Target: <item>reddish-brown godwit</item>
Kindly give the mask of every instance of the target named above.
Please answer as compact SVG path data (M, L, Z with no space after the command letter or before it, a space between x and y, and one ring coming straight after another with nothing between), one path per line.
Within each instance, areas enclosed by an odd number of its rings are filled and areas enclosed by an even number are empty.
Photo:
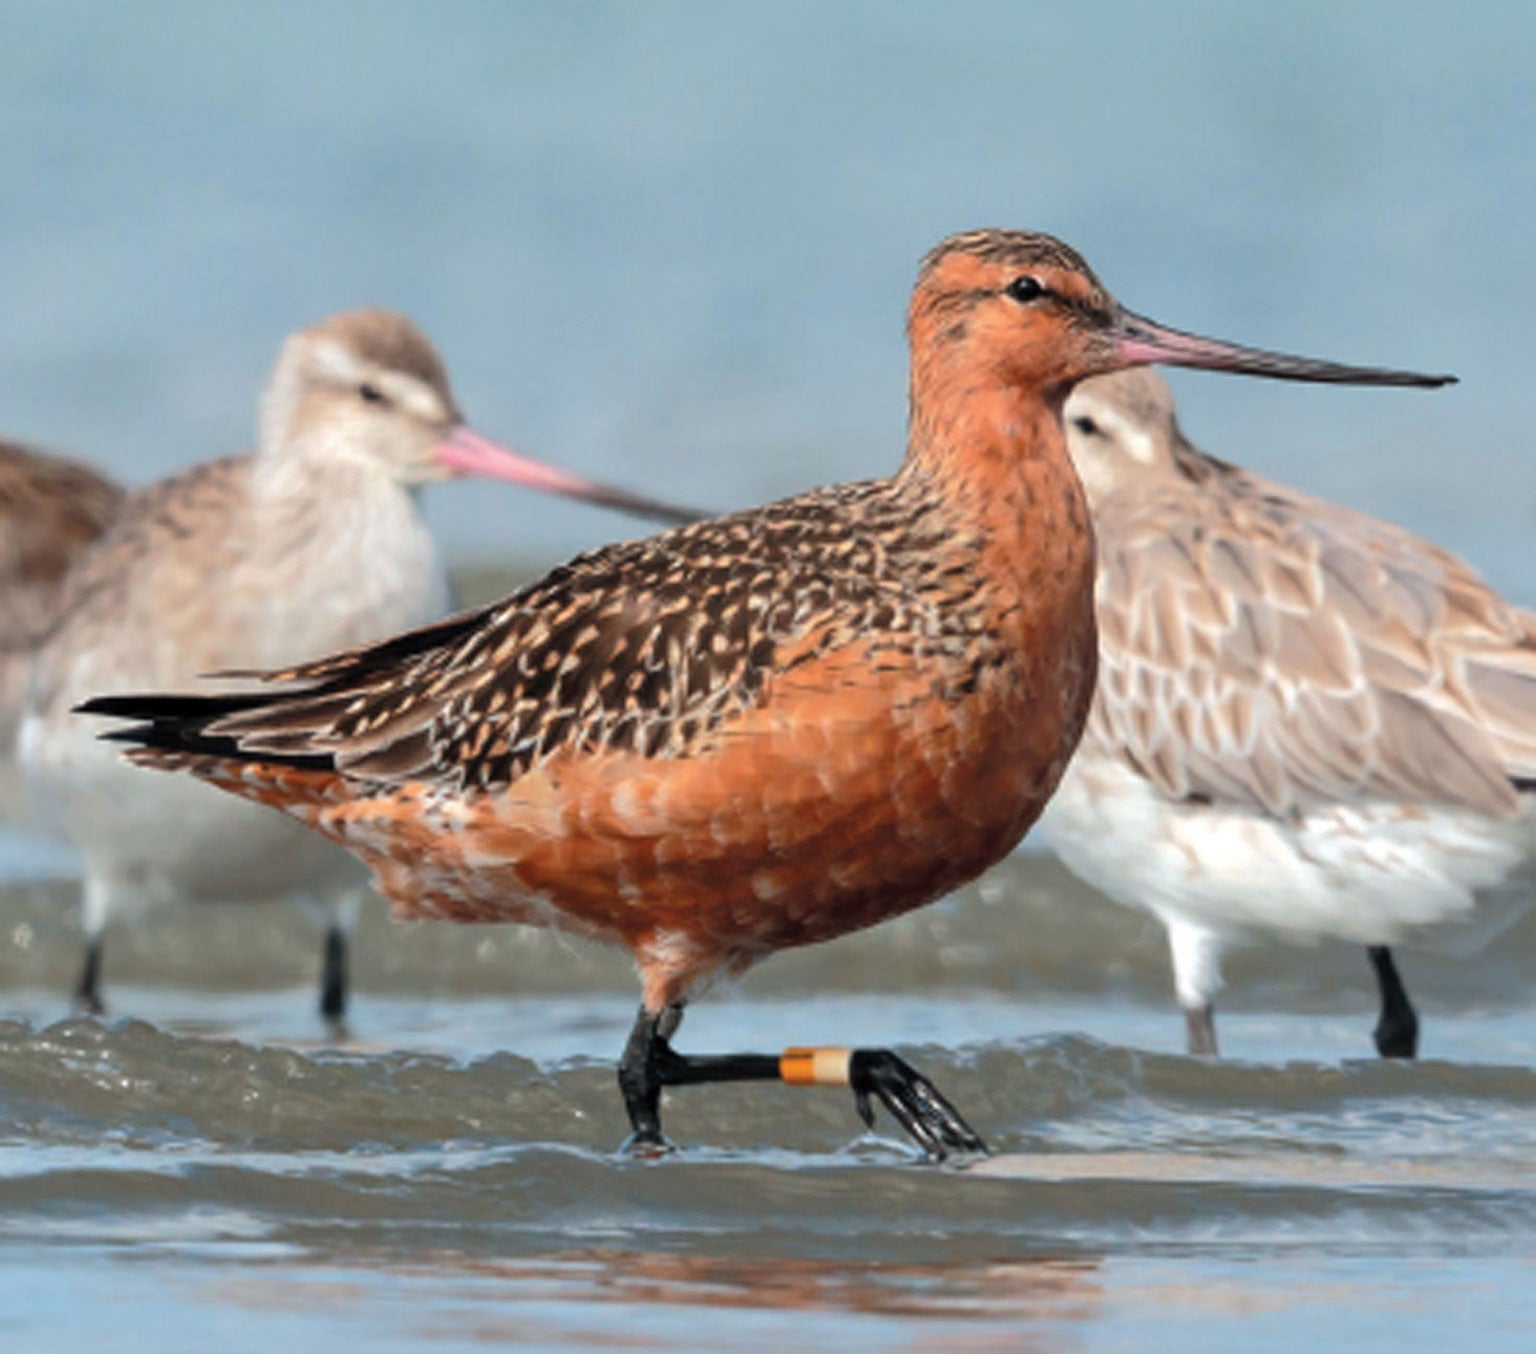
M931 1155L982 1148L981 1139L927 1081L887 1050L796 1049L782 1055L700 1057L675 1053L670 1041L685 1002L717 975L739 973L774 951L837 937L932 901L1008 853L1039 813L1065 768L1088 712L1096 663L1092 528L1059 421L1063 399L1081 378L1154 360L1315 380L1432 386L1446 379L1338 366L1244 349L1164 329L1120 308L1074 251L1046 235L983 230L947 239L924 259L910 309L910 435L905 463L893 478L835 487L585 555L485 611L270 677L286 689L225 697L145 696L93 700L85 709L144 721L113 736L142 746L131 755L282 809L363 857L400 916L551 924L629 947L639 967L644 997L618 1073L636 1145L660 1144L663 1086L752 1078L851 1087L866 1122L875 1096Z
M416 503L421 485L474 473L675 521L694 514L598 485L497 447L464 426L441 360L427 339L404 317L375 309L339 314L294 335L286 342L262 400L256 453L203 464L133 495L106 534L69 575L64 620L39 653L21 743L34 801L83 855L86 958L76 996L84 1009L99 1010L103 926L116 912L162 901L253 901L289 896L320 899L326 918L321 1010L337 1026L346 1004L345 933L362 874L346 855L291 824L190 783L159 783L152 793L69 714L90 693L156 686L187 688L210 671L291 662L329 647L366 642L444 614L450 604L446 576Z
M1520 914L1536 885L1536 748L1536 616L1507 605L1463 561L1398 527L1308 496L1202 454L1180 433L1169 388L1150 370L1103 376L1077 388L1067 405L1068 443L1093 507L1099 546L1100 687L1082 744L1040 827L1068 866L1120 902L1152 911L1166 927L1191 1053L1217 1053L1212 1010L1224 950L1249 940L1339 938L1368 946L1383 1000L1375 1042L1383 1056L1413 1056L1418 1024L1388 947L1404 940L1437 941L1472 951Z
M56 619L65 573L77 556L103 532L121 505L123 490L82 464L8 443L0 443L0 817L11 817L21 810L22 788L14 755L30 666L38 646Z

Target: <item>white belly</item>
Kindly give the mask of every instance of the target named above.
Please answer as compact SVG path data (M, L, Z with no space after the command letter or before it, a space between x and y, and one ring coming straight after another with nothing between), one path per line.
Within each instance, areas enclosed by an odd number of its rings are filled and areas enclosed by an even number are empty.
M1225 944L1269 938L1300 944L1330 938L1367 945L1423 945L1471 954L1521 915L1536 888L1536 807L1528 798L1519 817L1505 821L1445 808L1372 801L1322 806L1283 820L1249 808L1170 801L1118 759L1087 757L1075 759L1037 829L1069 868L1118 903L1151 911L1169 926L1200 930Z

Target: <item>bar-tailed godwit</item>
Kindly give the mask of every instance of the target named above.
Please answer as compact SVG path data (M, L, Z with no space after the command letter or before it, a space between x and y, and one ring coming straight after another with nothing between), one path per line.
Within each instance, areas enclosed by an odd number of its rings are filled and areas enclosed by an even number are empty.
M82 1008L99 1011L103 927L116 912L162 901L253 901L289 896L320 900L326 915L322 1012L336 1026L346 999L346 924L363 875L346 854L288 823L186 781L144 786L69 711L92 692L159 686L188 688L209 671L290 662L330 647L366 642L443 615L450 605L446 575L416 502L423 484L472 473L676 521L695 515L590 482L498 447L465 427L436 350L408 319L386 311L363 310L338 314L289 338L262 399L255 453L206 463L135 494L69 577L63 622L40 651L21 739L34 802L83 856L86 957L76 995Z
M1368 946L1383 998L1375 1043L1384 1056L1413 1056L1418 1026L1388 947L1414 938L1474 950L1519 914L1536 888L1536 767L1536 616L1507 604L1459 559L1402 528L1303 494L1203 454L1181 435L1168 386L1149 370L1085 382L1067 402L1068 442L1093 507L1099 546L1100 686L1086 734L1040 829L1071 869L1121 903L1150 910L1166 928L1191 1053L1216 1054L1212 1009L1223 953L1236 944L1274 938L1302 944L1332 937Z
M79 463L9 443L0 443L0 819L19 813L23 796L15 748L30 667L36 650L55 621L66 572L77 556L104 531L122 503L123 491L105 477Z
M282 809L364 858L399 916L550 924L629 947L638 965L644 997L618 1071L635 1146L660 1145L662 1087L746 1078L850 1087L866 1123L876 1096L929 1154L982 1149L981 1139L930 1083L889 1051L807 1048L776 1055L684 1056L670 1044L685 1003L717 976L738 974L776 950L832 939L932 901L1007 854L1033 823L1065 768L1088 712L1096 667L1092 534L1086 502L1063 441L1060 406L1078 379L1155 360L1315 380L1434 385L1443 380L1261 353L1164 329L1120 308L1073 250L1046 235L982 230L945 240L924 259L910 307L910 432L905 463L893 478L833 487L585 555L483 612L269 676L284 687L256 695L108 697L85 708L144 721L118 734L145 765L189 771L232 792Z

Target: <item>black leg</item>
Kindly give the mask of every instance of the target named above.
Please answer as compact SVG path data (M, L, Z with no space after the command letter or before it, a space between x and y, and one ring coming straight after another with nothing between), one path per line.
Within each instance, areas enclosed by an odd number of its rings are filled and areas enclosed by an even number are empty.
M345 1018L348 995L348 974L347 933L342 927L333 925L327 929L324 942L320 1003L320 1012L335 1038L345 1038Z
M1187 1037L1187 1052L1192 1056L1216 1058L1219 1054L1212 1003L1207 1003L1200 1007L1185 1009Z
M660 1096L663 1083L658 1064L661 1050L667 1047L659 1031L660 1018L650 1016L642 1007L633 1026L618 1066L618 1083L633 1130L625 1145L626 1150L661 1149L668 1145L661 1130L659 1110Z
M659 1101L663 1087L734 1081L781 1081L793 1085L841 1085L854 1090L856 1109L866 1125L873 1126L872 1096L880 1101L932 1159L941 1160L951 1151L986 1153L986 1145L941 1093L903 1060L887 1050L791 1049L781 1055L743 1054L705 1056L676 1054L668 1041L681 1019L681 1006L673 1006L653 1015L641 1007L619 1065L618 1079L633 1131L625 1146L631 1149L659 1149L667 1146L660 1124Z
M103 945L102 935L98 932L87 937L84 961L74 996L73 1007L77 1013L98 1016L105 1014L105 1007L100 994Z
M1374 1031L1374 1042L1380 1056L1384 1058L1412 1058L1416 1057L1419 1028L1418 1017L1404 988L1389 947L1368 947L1368 953L1378 984L1381 1000L1381 1013Z

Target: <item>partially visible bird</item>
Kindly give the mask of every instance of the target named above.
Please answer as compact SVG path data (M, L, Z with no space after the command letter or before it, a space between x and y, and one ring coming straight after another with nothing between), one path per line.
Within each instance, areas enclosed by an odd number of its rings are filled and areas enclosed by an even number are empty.
M83 856L86 956L76 994L80 1008L100 1011L103 928L120 911L169 901L252 901L291 896L320 902L326 926L321 1005L324 1018L339 1029L346 1005L346 935L362 873L344 853L288 822L185 781L136 776L69 711L89 694L153 686L188 690L209 672L283 664L332 647L365 642L445 614L451 598L443 565L417 506L419 489L457 475L482 475L677 522L694 514L585 480L498 447L465 427L438 353L408 318L378 309L339 313L287 339L262 399L256 452L202 464L132 495L104 536L80 559L68 578L62 621L38 654L21 742L34 800Z
M35 652L56 619L65 574L78 555L104 531L121 506L124 494L117 485L84 465L12 443L0 442L0 819L19 815L25 794L16 760L16 744L28 677Z
M1098 536L1099 690L1082 744L1040 828L1070 869L1120 903L1150 910L1166 928L1191 1053L1216 1054L1213 1008L1224 952L1243 943L1340 939L1368 947L1383 1003L1374 1039L1382 1056L1414 1056L1419 1026L1390 949L1410 941L1473 952L1520 915L1536 885L1536 615L1506 603L1460 559L1400 527L1307 495L1202 453L1181 434L1167 384L1147 370L1084 382L1066 405L1068 444L1090 498Z
M232 696L128 696L92 701L85 709L145 721L118 734L144 765L187 770L233 793L278 807L364 858L399 916L550 924L631 949L644 994L618 1073L636 1147L660 1146L663 1086L750 1078L850 1087L867 1122L876 1096L929 1154L983 1149L980 1137L930 1083L888 1050L797 1049L778 1055L683 1056L670 1046L685 1004L721 975L738 974L778 950L839 937L932 901L996 862L1018 842L1051 795L1078 739L1094 688L1093 549L1088 510L1064 443L1060 406L1078 379L1154 359L1303 379L1434 385L1442 380L1259 353L1163 329L1120 308L1074 250L1045 235L983 230L947 239L923 261L909 313L912 368L907 459L895 477L834 487L584 555L493 607L381 643L270 675L286 688Z

